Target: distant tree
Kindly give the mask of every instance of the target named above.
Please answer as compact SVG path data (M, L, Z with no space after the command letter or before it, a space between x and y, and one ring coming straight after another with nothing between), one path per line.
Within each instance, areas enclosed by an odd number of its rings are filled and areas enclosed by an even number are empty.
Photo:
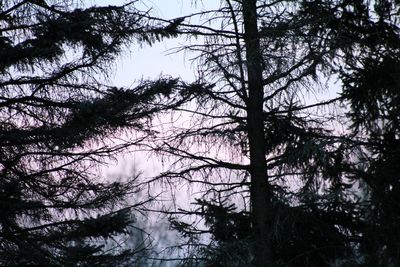
M126 198L135 192L134 177L125 182L103 180L96 175L95 168L106 158L125 148L139 143L151 134L150 119L155 113L172 107L176 100L166 98L184 84L175 79L163 78L153 82L143 82L133 88L120 88L109 86L101 82L115 59L129 42L152 43L162 38L174 36L178 25L177 21L157 24L146 18L147 13L136 10L132 2L123 6L85 7L78 1L50 1L6 0L0 2L0 259L1 266L132 266L139 251L133 246L124 248L123 241L133 221L132 211L142 203L131 206L127 205ZM112 143L109 138L122 133L124 129L137 131L137 137L126 142ZM144 249L142 244L136 248Z

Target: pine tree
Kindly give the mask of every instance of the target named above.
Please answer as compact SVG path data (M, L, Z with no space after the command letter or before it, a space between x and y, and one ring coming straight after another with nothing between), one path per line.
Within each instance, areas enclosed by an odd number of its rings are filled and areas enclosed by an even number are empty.
M194 227L192 223L184 223L173 217L172 224L192 241L199 234L211 232L212 240L206 252L212 252L218 247L223 249L214 253L204 254L204 244L199 242L192 259L196 259L198 253L213 265L250 266L316 266L327 265L351 253L351 242L349 236L336 227L338 217L351 222L346 202L340 198L340 189L345 188L341 169L347 159L342 153L345 147L342 141L344 137L333 134L331 114L319 112L322 108L338 102L339 98L313 103L305 100L303 96L320 89L321 80L318 74L327 70L324 66L330 58L330 51L301 34L299 26L306 25L307 21L296 22L295 16L299 6L292 1L227 1L217 10L204 11L200 14L207 19L208 26L183 23L183 32L204 39L184 47L190 51L194 51L199 61L199 72L202 78L213 85L190 93L196 96L196 101L179 110L190 115L192 124L179 125L175 130L173 136L165 137L156 149L176 159L172 169L160 175L171 183L185 182L202 189L200 194L200 208L175 211L171 214L196 215L204 218L209 228ZM243 220L248 230L247 234L239 234L237 227ZM239 251L244 253L246 262L233 260ZM230 210L231 205L239 203L237 211ZM216 207L221 214L207 212ZM225 240L225 234L238 237ZM301 222L308 221L315 217L315 224ZM195 247L193 241L186 245L191 248ZM316 231L318 227L324 228L326 232ZM248 247L243 251L237 248Z
M85 7L78 1L27 1L8 0L0 2L0 196L0 266L124 266L134 264L136 250L132 247L123 247L123 235L128 233L129 225L133 223L133 210L139 206L126 206L124 201L134 192L134 177L126 182L104 181L95 174L96 166L106 158L125 148L138 143L151 134L149 122L153 114L166 108L161 103L169 107L167 96L182 84L176 79L163 78L153 82L144 82L133 88L117 88L101 82L110 69L110 64L130 41L152 43L162 38L174 36L178 25L176 21L157 24L147 18L147 13L136 10L133 5L99 7L93 6ZM107 138L120 134L123 129L137 131L137 137L126 143L114 144Z
M398 205L399 179L398 175L399 113L399 58L400 46L399 17L398 11L400 7L398 1L387 0L370 2L371 1L304 1L303 8L303 15L308 18L310 30L315 37L325 36L318 41L323 41L326 48L331 50L337 60L333 66L333 72L338 73L343 84L342 94L344 103L348 103L349 107L348 115L350 136L348 142L353 151L358 151L354 158L358 159L348 167L348 175L353 181L364 185L364 197L359 201L352 204L355 208L361 211L358 232L356 241L360 262L364 266L397 266L400 262L398 220L400 213Z

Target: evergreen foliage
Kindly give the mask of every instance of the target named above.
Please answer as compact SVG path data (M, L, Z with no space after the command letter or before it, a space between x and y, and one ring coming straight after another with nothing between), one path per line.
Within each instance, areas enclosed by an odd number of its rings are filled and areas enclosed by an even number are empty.
M173 161L171 167L150 181L166 181L170 189L185 182L197 195L192 206L164 212L170 215L171 226L184 236L182 266L400 266L400 184L399 180L400 124L400 61L399 2L394 0L334 0L314 1L224 0L218 10L203 11L170 21L152 18L147 13L136 10L132 2L124 6L86 7L73 1L57 2L8 0L0 2L0 174L0 264L7 266L128 266L145 263L138 258L146 249L145 245L121 246L134 221L132 211L141 205L129 206L124 201L135 192L134 177L126 182L103 181L91 172L105 158L154 136L145 146L161 156ZM179 35L186 35L193 42L179 49L196 53L200 82L188 85L178 79L161 78L156 81L143 81L134 88L119 88L103 84L98 78L110 69L110 64L129 43L150 43ZM330 86L329 79L339 81L340 90L337 97L311 103L309 96ZM152 130L151 120L154 115L172 109L170 127L164 132ZM120 145L106 140L126 130L136 131L136 138Z
M188 246L194 250L186 256L208 266L396 266L400 265L398 220L399 214L398 204L399 100L399 1L341 1L232 1L226 0L218 11L203 11L202 16L210 15L207 21L212 26L186 25L188 31L204 37L204 43L188 45L186 49L199 53L199 68L207 81L213 81L214 87L204 92L196 107L190 111L196 123L184 130L179 129L178 140L173 140L162 150L178 158L174 170L164 173L164 177L177 178L201 188L202 199L194 202L202 208L177 211L181 219L198 215L205 223L197 228L192 224L179 223L176 211L171 225L191 241L198 240L198 247L189 241ZM321 84L327 79L337 79L341 88L338 97L313 103L303 98L321 89ZM260 109L254 108L262 101L263 139L256 133L254 119L259 121ZM265 162L254 156L261 146L264 150ZM268 234L264 236L259 228L263 213L268 214L262 226ZM211 242L204 244L201 234L210 234ZM247 16L256 16L256 22L249 22ZM345 113L338 112L339 107L344 107ZM267 185L255 181L261 178ZM250 144L257 139L256 146Z
M365 185L363 202L353 203L362 213L359 219L362 226L357 228L360 238L355 244L361 259L361 266L396 266L400 264L398 220L400 210L398 208L398 166L399 120L399 92L400 87L399 72L400 65L399 58L400 47L399 14L400 6L398 1L341 1L324 3L310 2L304 5L304 11L314 18L320 17L315 11L329 14L330 19L321 24L312 26L316 33L327 36L326 46L335 51L338 57L342 59L335 67L335 71L339 74L343 85L342 95L344 103L349 104L350 109L347 115L350 123L349 131L353 143L351 147L356 148L360 151L357 156L357 164L350 164L348 172L350 177L356 182Z
M150 119L155 113L165 109L160 103L168 103L168 95L183 84L176 79L162 78L157 81L145 81L133 88L115 88L102 83L101 75L107 75L112 62L130 42L149 43L176 35L178 22L155 23L146 17L146 13L136 10L133 3L122 6L87 7L78 1L26 1L6 0L0 2L0 203L0 266L132 266L137 259L136 244L124 244L123 240L129 233L129 227L134 221L132 213L140 204L129 206L125 200L137 190L134 185L135 177L126 182L103 181L94 174L95 167L104 160L125 148L138 143L150 133ZM117 145L107 141L109 137L118 135L122 129L142 132L137 139Z

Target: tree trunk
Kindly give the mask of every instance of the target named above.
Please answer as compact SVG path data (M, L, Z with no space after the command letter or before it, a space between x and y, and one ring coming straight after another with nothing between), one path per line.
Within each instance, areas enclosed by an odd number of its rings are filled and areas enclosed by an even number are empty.
M258 36L257 15L256 0L244 0L242 5L243 11L244 27L245 33L244 38L246 50L246 56L248 76L248 82L249 98L247 104L247 117L250 159L251 191L251 199L253 223L253 232L256 242L254 266L260 267L271 266L272 262L271 242L270 233L270 225L271 218L268 219L271 202L271 190L268 181L268 174L265 155L265 137L264 133L263 100L262 61Z

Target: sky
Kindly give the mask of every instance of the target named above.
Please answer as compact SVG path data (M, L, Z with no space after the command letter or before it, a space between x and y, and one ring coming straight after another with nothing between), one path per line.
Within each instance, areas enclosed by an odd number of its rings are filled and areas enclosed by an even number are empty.
M178 38L164 40L151 46L147 45L140 46L136 44L131 46L129 51L117 60L111 80L113 84L117 86L130 86L134 81L142 78L146 79L155 78L164 75L175 77L179 77L186 81L194 80L195 75L190 60L190 55L185 55L182 53L172 53L171 49L178 47L185 40ZM136 6L142 11L151 9L153 15L165 19L171 19L176 18L204 9L208 9L218 7L221 1L217 0L148 0L140 0ZM97 5L118 5L127 2L119 0L91 0Z
M193 55L181 53L174 53L170 51L186 41L182 38L173 38L171 39L165 39L151 46L147 44L132 44L116 61L113 67L109 78L112 85L129 87L134 86L137 81L143 79L156 79L162 75L180 78L187 82L195 80L195 71L190 60ZM173 19L202 10L218 8L220 4L220 0L139 0L135 6L140 10L145 11L151 9L152 15L158 17L165 19ZM145 175L153 175L159 171L161 167L159 162L155 162L147 158L142 154L136 155L129 154L127 155L122 155L118 158L118 162L112 162L105 169L106 175L118 176L119 175L130 175L134 169L141 172ZM94 5L102 6L113 5L121 5L127 2L122 0L91 0Z
M137 80L143 79L155 79L162 75L178 77L185 81L193 81L195 78L194 70L190 60L191 56L183 53L171 53L171 49L177 47L186 40L177 38L164 40L151 46L147 45L140 46L133 44L115 63L110 79L111 84L118 86L133 86ZM134 153L132 154L121 154L116 161L112 162L103 170L106 176L111 177L128 177L135 173L142 173L143 178L158 174L162 168L160 161L154 158L149 158L145 153ZM212 9L218 7L221 1L217 0L207 0L197 1L197 6L193 6L194 0L141 0L141 10L146 10L151 9L154 16L169 19L177 18L204 9ZM173 245L178 234L170 231L168 231L169 225L165 219L161 218L154 219L154 214L151 218L145 219L140 224L147 224L147 231L151 233L156 241L164 242L161 246ZM95 0L91 0L97 5L103 6L110 5L119 5L127 1ZM178 197L184 200L190 199L191 193L188 189L183 186L177 190Z

